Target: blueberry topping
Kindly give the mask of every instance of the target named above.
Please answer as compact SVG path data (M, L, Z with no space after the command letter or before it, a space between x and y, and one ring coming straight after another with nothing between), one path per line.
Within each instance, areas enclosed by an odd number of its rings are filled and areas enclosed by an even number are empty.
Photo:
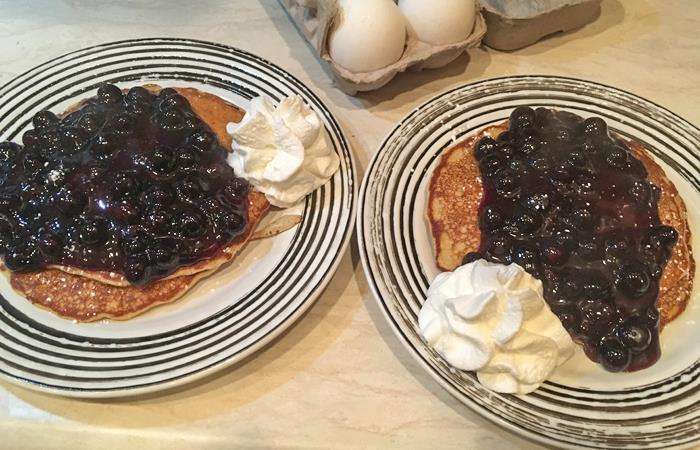
M625 370L630 365L631 359L631 354L629 349L625 346L616 338L604 338L597 349L601 359L601 363L606 370L613 372L617 372Z
M565 326L584 346L588 355L610 370L637 370L651 365L659 356L658 336L659 315L655 305L664 268L679 237L675 228L660 223L658 208L661 193L659 187L649 182L644 164L637 159L624 140L611 136L604 119L593 117L584 119L575 114L543 108L532 109L524 106L511 111L509 128L496 138L482 137L474 148L484 188L484 195L479 213L481 244L475 255L500 264L517 263L542 280L545 298Z
M122 273L133 283L143 283L166 276L182 266L194 263L212 255L244 231L247 223L248 183L236 176L226 162L227 152L208 125L198 118L187 100L172 89L164 89L156 96L143 87L133 87L125 94L117 86L105 84L99 87L96 96L83 102L76 110L60 118L50 111L40 111L33 119L34 128L23 133L21 145L9 142L0 143L0 255L10 270L25 271L40 270L51 264ZM198 209L203 205L210 205L205 214Z

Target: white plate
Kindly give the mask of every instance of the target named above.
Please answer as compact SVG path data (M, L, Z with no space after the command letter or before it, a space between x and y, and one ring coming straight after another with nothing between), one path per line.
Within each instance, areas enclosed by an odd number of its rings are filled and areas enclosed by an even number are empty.
M503 122L517 105L556 107L585 116L602 116L617 133L645 144L678 188L688 207L694 248L700 248L700 211L694 206L700 204L700 131L679 117L650 102L623 91L594 83L566 78L533 76L501 78L462 86L438 96L417 108L396 126L383 143L370 164L360 192L358 230L361 258L372 290L393 329L411 353L438 382L457 398L480 414L521 435L546 444L574 448L664 448L697 445L700 440L700 302L696 288L686 311L665 328L661 336L662 357L653 367L639 372L616 374L607 372L588 360L580 349L575 357L564 365L538 390L526 397L493 393L480 386L472 373L455 370L425 344L419 334L417 316L430 282L438 274L429 229L425 215L428 182L441 154L467 135L490 125Z
M124 88L153 81L162 86L194 87L219 96L246 109L251 98L265 93L274 99L297 93L320 115L340 162L340 169L331 181L307 197L305 202L287 213L303 214L302 224L272 239L250 242L234 261L203 281L176 302L154 309L131 320L78 324L35 307L11 289L6 277L0 277L0 371L2 377L25 386L64 395L91 397L131 395L165 389L194 380L246 357L280 334L307 310L324 289L337 267L353 232L355 200L355 170L350 148L336 120L314 93L286 71L260 58L240 50L213 43L175 39L144 39L104 44L62 56L22 74L0 89L0 140L18 140L36 112L43 109L59 111L94 93L100 83L109 82Z

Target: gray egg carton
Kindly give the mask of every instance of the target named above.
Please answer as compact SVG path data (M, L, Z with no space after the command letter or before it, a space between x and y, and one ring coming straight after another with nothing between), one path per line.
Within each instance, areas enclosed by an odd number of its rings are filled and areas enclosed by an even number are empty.
M558 32L563 32L575 29L593 21L600 15L600 6L601 0L480 0L487 28L483 41L485 45L498 50L515 50L532 44L545 37Z

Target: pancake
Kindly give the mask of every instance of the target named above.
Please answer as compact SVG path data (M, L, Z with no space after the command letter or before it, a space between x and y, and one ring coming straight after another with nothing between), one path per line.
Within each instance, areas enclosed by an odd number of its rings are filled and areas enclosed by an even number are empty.
M225 129L228 122L240 122L244 115L245 111L217 96L192 88L175 88L176 91L182 95L189 101L193 111L213 130L220 143L227 149L231 149L231 138ZM121 273L103 271L87 270L75 267L60 265L49 265L48 269L56 269L67 273L84 277L110 285L125 287L131 285ZM235 253L238 245L237 239L227 248L222 249L213 259L182 267L162 279L170 279L182 276L192 275L202 271L213 270L230 259L225 257L229 253ZM263 195L249 198L249 204L254 202L257 208L262 208L267 201ZM160 86L150 84L143 87L155 93L160 92ZM82 102L70 108L61 116L66 115L80 108ZM254 194L251 190L250 197Z
M427 216L433 240L437 267L444 271L451 271L460 266L465 254L478 250L481 238L477 212L484 196L479 166L475 158L473 149L478 140L485 136L496 137L509 128L507 122L489 127L466 139L443 154L432 176L429 186ZM678 232L678 241L660 279L657 306L659 310L662 327L680 315L686 307L692 292L695 268L691 245L691 232L687 220L686 207L675 186L660 167L640 144L633 142L626 142L633 155L642 162L648 173L648 179L662 190L658 208L661 222L673 226Z
M257 225L270 206L263 194L250 190L247 199L248 206L246 226L242 232L229 244L210 257L187 266L181 267L167 277L151 281L143 285L131 285L122 274L103 271L87 270L72 266L52 265L45 270L30 272L10 272L11 285L36 306L52 311L62 317L85 322L103 319L126 320L158 305L174 301L181 296L201 279L214 272L221 266L232 259L253 236ZM226 124L232 121L241 121L244 111L219 97L190 88L177 88L178 92L187 98L193 111L210 127L225 148L231 149L230 137L226 131ZM148 84L147 89L156 92L161 89L157 86ZM64 113L64 115L79 109L81 102Z
M103 319L124 320L131 318L159 305L175 301L200 280L213 273L222 265L229 261L241 250L252 235L256 224L264 214L269 206L263 194L255 192L249 196L248 225L242 235L212 258L189 267L193 272L173 278L166 278L154 281L142 286L131 285L117 286L103 283L87 277L54 269L36 272L12 272L10 276L12 286L35 305L52 311L62 317L85 322L95 321Z

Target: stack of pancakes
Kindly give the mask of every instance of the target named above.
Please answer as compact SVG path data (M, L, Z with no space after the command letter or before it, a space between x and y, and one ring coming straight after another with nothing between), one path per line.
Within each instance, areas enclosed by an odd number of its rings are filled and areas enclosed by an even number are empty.
M464 255L479 249L481 234L479 226L479 209L483 196L483 189L479 165L474 155L474 147L481 138L487 136L495 138L510 127L507 122L489 127L474 135L447 151L442 157L432 176L429 188L429 200L427 214L433 238L437 267L444 271L451 271L461 265ZM632 154L643 163L648 173L648 180L660 188L662 193L658 206L661 223L671 225L678 233L678 241L661 277L657 306L659 310L662 327L682 313L691 297L695 267L691 246L691 235L684 203L672 181L666 176L663 170L651 157L646 149L637 142L626 142Z
M251 237L256 226L270 205L263 194L251 190L248 195L248 220L244 232L210 258L188 266L181 267L167 277L154 280L143 285L131 285L123 274L101 271L92 271L70 266L54 265L38 272L10 272L11 285L37 306L48 309L63 317L85 322L103 319L129 319L155 306L176 300L201 279L211 274L237 254ZM190 88L175 89L188 100L193 110L215 133L221 144L226 148L231 148L230 138L226 131L226 123L239 122L244 115L244 111L216 96ZM151 85L145 87L157 93L159 87ZM67 112L77 109L79 105Z

